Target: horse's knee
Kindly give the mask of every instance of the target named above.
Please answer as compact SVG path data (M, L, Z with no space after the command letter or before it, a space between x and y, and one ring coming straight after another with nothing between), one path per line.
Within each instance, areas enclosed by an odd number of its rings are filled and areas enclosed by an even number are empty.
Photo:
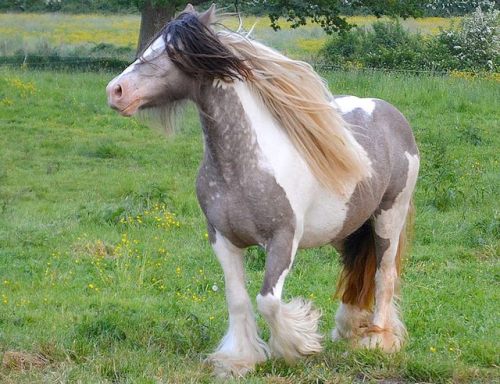
M257 306L258 311L267 319L269 320L274 317L275 317L280 308L281 302L280 298L276 297L271 294L267 294L263 295L259 293L256 298Z

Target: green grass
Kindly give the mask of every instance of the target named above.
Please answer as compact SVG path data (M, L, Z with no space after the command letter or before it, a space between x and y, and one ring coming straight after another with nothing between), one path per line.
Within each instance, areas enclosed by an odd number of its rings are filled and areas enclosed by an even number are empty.
M202 142L195 111L188 109L182 133L168 140L134 121L120 117L106 106L104 87L113 75L0 70L0 353L23 352L27 357L42 356L45 363L31 369L0 366L0 383L62 382L102 383L212 382L210 371L201 361L216 347L227 326L222 273L208 245L203 217L195 198L194 179L202 154ZM377 352L352 350L345 343L335 344L326 339L324 352L290 366L273 358L248 377L248 383L371 382L386 379L395 382L498 382L498 327L500 227L499 120L499 84L491 81L370 73L325 73L334 93L381 97L397 105L411 121L422 153L422 166L416 194L417 211L414 246L405 267L401 309L411 337L403 352L388 357ZM332 328L337 302L332 297L340 264L329 246L314 250L300 252L285 289L285 298L300 296L312 298L323 311L321 330L326 336ZM252 298L257 294L263 277L263 254L252 248L247 257L248 285ZM258 319L265 338L270 336L262 319Z

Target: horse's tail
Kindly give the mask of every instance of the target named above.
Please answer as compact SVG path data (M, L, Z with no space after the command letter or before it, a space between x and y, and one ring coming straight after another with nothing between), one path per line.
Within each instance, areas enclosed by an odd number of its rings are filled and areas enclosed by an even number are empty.
M361 308L370 310L374 302L375 294L375 275L377 267L377 259L375 249L375 235L372 222L369 220L363 224L360 228L349 236L345 241L341 253L342 257L343 267L340 278L338 282L336 295L341 298L343 303L354 305ZM412 201L411 200L408 211L405 226L400 234L397 252L395 260L398 276L400 275L402 267L402 259L407 250L412 233L414 210Z
M341 252L343 268L337 287L337 296L340 297L343 303L348 304L355 305L364 309L370 309L374 301L375 283L375 275L377 263L375 249L375 245L374 230L371 222L367 220L360 228L346 238L344 242Z

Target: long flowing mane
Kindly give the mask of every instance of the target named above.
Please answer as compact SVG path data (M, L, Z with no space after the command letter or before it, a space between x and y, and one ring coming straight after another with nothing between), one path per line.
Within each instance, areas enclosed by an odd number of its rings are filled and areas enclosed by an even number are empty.
M163 32L169 56L179 68L195 77L228 82L243 80L250 86L286 132L295 146L317 178L328 188L341 193L345 193L348 185L358 182L368 176L369 170L352 138L347 125L332 104L333 97L322 79L309 64L289 58L236 32L221 31L215 32L198 21L197 17L191 14L181 14L178 18L167 25Z

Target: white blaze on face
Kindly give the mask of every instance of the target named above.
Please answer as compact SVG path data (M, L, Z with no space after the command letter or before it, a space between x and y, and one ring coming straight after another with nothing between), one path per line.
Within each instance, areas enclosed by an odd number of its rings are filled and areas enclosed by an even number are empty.
M142 58L146 60L150 60L158 56L165 51L165 42L163 36L161 35L146 49L142 56Z
M140 59L138 59L123 71L121 75L124 75L134 70L136 65L141 62L141 59L145 61L151 60L163 53L165 50L165 43L163 37L164 36L160 36L145 50Z

